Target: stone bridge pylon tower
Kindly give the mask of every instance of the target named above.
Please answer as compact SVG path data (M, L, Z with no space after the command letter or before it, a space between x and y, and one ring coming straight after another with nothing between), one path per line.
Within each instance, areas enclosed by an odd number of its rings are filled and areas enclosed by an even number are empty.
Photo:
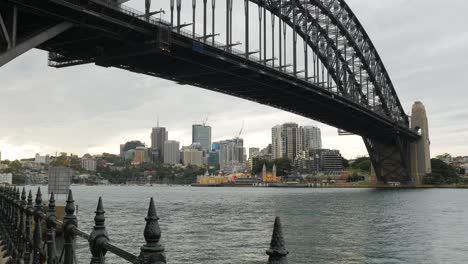
M422 184L424 176L432 172L430 154L430 148L429 129L427 116L425 107L422 103L418 101L413 104L411 118L411 128L418 132L420 136L418 140L411 143L410 146L411 173L416 185Z

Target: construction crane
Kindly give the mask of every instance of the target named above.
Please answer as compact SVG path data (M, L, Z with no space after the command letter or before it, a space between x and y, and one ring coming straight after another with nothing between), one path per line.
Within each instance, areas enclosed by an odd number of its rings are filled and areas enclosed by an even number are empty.
M237 164L234 164L235 149L238 148L238 145L240 137L244 129L244 126L245 122L243 119L241 128L239 132L235 138L235 144L232 148L231 164L231 168L232 172L237 172ZM240 163L240 154L237 161L237 163ZM242 154L243 156L243 153Z
M243 119L241 128L236 138L239 139L243 131L244 127L244 125L245 121Z
M209 118L210 113L208 113L204 121L202 122L203 126L205 126Z

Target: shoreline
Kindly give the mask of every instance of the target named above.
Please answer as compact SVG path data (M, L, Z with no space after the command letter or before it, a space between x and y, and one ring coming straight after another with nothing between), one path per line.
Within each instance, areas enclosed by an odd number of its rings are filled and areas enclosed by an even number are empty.
M343 185L338 185L320 186L316 187L312 186L296 185L284 185L262 186L243 185L225 184L213 184L209 185L197 184L192 184L191 187L206 188L273 188L282 189L286 188L293 189L468 189L468 186L462 186L440 185L441 186L433 185L411 186L399 186L377 185Z

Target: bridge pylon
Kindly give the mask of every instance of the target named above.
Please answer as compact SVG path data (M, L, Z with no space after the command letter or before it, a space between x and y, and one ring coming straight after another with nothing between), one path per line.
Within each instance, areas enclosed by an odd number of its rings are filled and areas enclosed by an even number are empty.
M418 132L420 138L416 141L410 144L411 175L415 180L416 185L423 184L423 180L426 175L432 172L430 156L430 148L429 129L427 116L425 107L422 103L418 101L413 104L411 118L411 128Z

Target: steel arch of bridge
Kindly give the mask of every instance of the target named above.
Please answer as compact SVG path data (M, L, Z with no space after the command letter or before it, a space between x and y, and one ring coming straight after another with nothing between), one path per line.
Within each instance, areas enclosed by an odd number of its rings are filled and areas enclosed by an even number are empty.
M202 36L195 33L196 16L195 7L197 1L193 0L192 33L182 28L191 24L181 24L181 0L170 0L170 22L152 17L162 11L151 11L151 0L146 0L145 14L121 5L126 0L52 0L46 1L24 0L1 0L0 5L0 16L11 9L13 13L21 11L20 18L29 19L26 15L33 14L29 24L17 33L26 36L42 30L34 42L24 41L19 52L6 37L17 36L15 29L22 23L16 23L17 15L0 17L0 67L4 56L3 51L10 57L35 47L50 51L49 62L51 66L62 67L91 63L107 67L111 66L190 84L259 102L312 118L350 131L363 136L378 177L385 179L410 181L408 144L418 138L417 133L410 128L408 118L404 111L388 74L376 50L364 28L344 0L226 0L226 43L220 43L215 40L215 0L211 0L212 16L212 33L207 33L207 0L202 0L204 12ZM232 34L232 9L239 10L243 4L245 27L244 51L235 50ZM259 40L260 58L252 55L258 52L251 49L249 28L256 23L249 20L249 5L257 5L259 9ZM177 59L180 67L192 64L191 68L181 69L179 76L167 69L180 70L144 61L146 55L167 61ZM298 35L304 44L304 74L298 68ZM271 46L267 47L266 12L271 13ZM288 64L286 57L287 41L293 43L292 66ZM198 59L204 60L205 72L198 70ZM286 29L291 30L294 36L286 41ZM234 81L227 83L221 79L235 75ZM40 29L37 19L44 20L44 28ZM347 116L340 116L349 110L353 111ZM273 92L285 98L274 98ZM310 66L309 55L313 55L313 62ZM272 51L271 58L267 53L268 47ZM299 107L294 100L303 101ZM218 65L229 66L219 70ZM275 53L275 40L279 42ZM335 111L329 115L322 111ZM275 19L280 21L275 29ZM320 106L311 107L307 104L316 104ZM286 70L289 66L293 67L293 71ZM262 45L262 25L263 29L263 50ZM35 31L27 32L30 27ZM323 113L314 113L318 109ZM280 56L278 62L275 54ZM207 76L204 80L199 76ZM346 126L339 122L347 122Z
M379 55L368 35L355 15L344 0L261 0L248 0L266 9L279 18L303 39L316 54L333 78L342 96L350 97L356 101L355 94L360 103L377 110L370 99L371 96L377 96L385 115L403 125L408 126L409 122L394 88L393 84Z

